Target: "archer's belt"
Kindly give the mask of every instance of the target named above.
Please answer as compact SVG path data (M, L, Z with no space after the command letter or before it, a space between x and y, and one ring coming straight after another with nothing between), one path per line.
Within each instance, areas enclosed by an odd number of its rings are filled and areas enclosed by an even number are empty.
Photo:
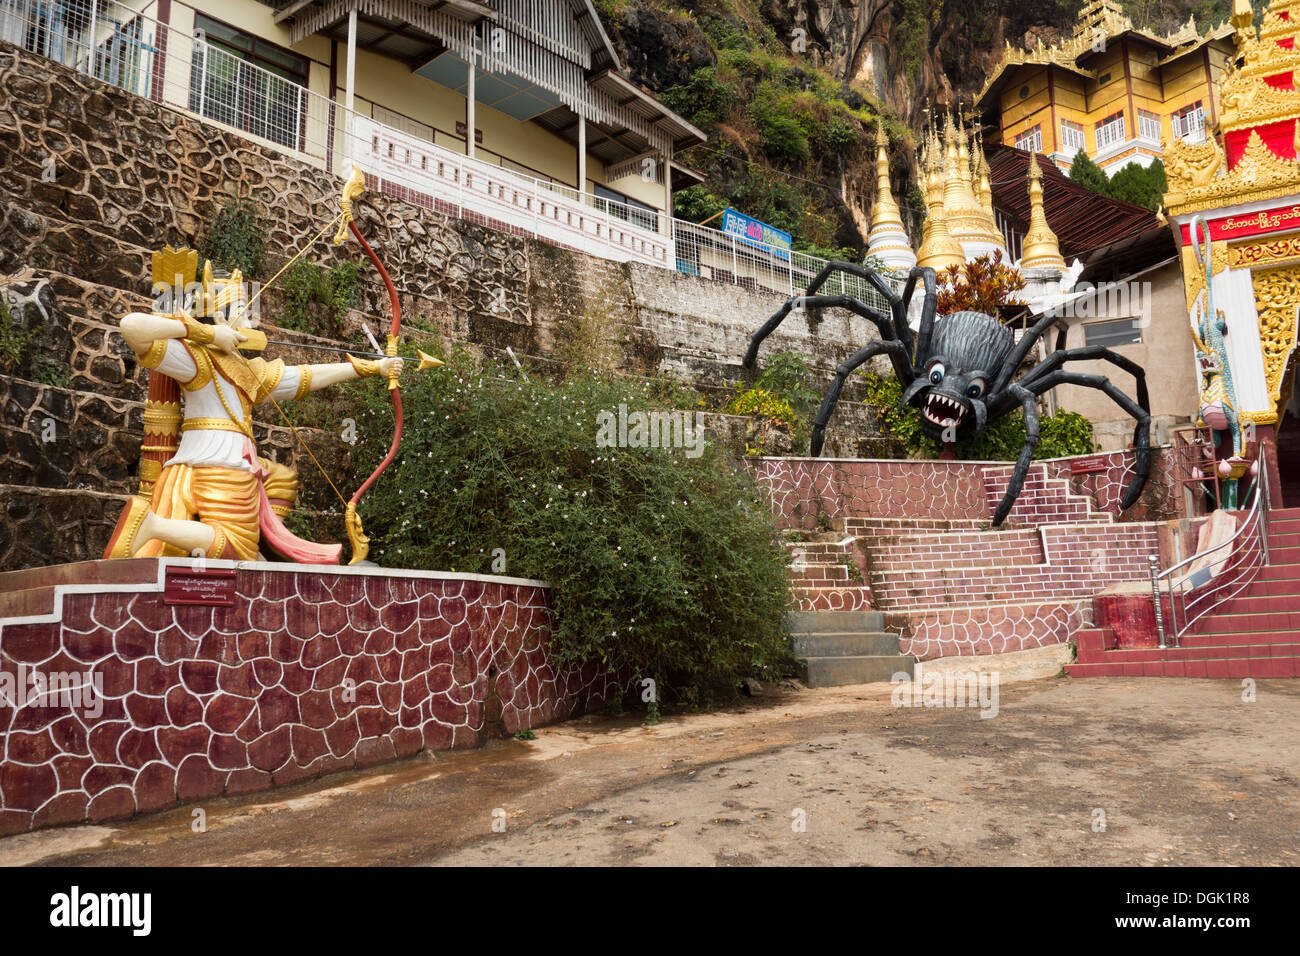
M181 431L202 430L217 430L237 432L251 438L251 428L229 419L217 418L193 418L182 421Z

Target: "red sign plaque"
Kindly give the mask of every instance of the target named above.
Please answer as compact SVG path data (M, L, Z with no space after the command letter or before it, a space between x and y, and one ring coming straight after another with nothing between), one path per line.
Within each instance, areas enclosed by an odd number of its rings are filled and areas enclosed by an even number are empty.
M163 595L163 603L174 605L235 606L235 569L198 569L167 567Z
M1104 456L1095 455L1075 458L1070 459L1070 469L1072 475L1084 474L1105 471L1108 467Z

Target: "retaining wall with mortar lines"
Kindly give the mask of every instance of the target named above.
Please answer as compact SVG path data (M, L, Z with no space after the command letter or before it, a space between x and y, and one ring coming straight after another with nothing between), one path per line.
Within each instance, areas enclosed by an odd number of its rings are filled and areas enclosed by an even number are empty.
M990 522L1011 471L1012 463L951 460L906 460L785 457L744 458L744 465L768 493L772 509L782 527L814 531L821 516L832 520L866 518ZM1139 502L1122 514L1119 506L1134 466L1133 451L1124 451L1076 457L1101 458L1105 470L1072 476L1069 458L1033 461L1021 494L1008 517L1007 526L1083 520L1162 520L1179 516L1184 505L1181 493L1168 478L1168 447L1152 448L1152 466L1147 488Z
M166 569L191 569L197 563L184 559L134 559L33 569L0 576L0 671L17 678L21 670L89 674L103 686L102 713L94 717L62 700L21 706L0 699L0 836L54 824L115 819L188 801L252 792L435 749L477 747L487 735L511 733L603 706L617 690L613 680L593 666L560 674L550 665L544 644L550 628L549 591L543 582L491 576L209 561L206 568L235 570L234 607L165 604L162 594Z

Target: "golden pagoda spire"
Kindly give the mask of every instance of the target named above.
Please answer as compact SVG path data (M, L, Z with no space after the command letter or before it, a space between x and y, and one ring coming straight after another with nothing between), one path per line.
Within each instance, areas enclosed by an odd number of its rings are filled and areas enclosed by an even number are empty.
M917 255L919 266L933 268L939 273L953 266L962 267L966 260L961 246L950 234L945 216L944 203L948 169L949 165L944 146L935 131L930 129L923 160L923 174L926 184L924 194L927 207L927 215L921 248Z
M958 129L949 115L945 132L945 156L943 202L948 231L961 246L966 260L989 254L998 249L1005 250L1003 238L975 194L968 136L963 122Z
M1048 225L1043 203L1042 171L1037 162L1037 155L1032 153L1028 173L1028 190L1031 202L1031 212L1029 228L1022 241L1022 255L1019 266L1022 270L1041 268L1049 268L1064 272L1067 266L1060 252L1057 238Z
M876 202L871 215L871 223L868 239L868 254L874 256L891 268L898 269L909 269L916 264L916 256L912 249L898 206L892 195L889 172L888 141L882 122L878 117L877 124L877 180L878 186Z
M890 180L887 141L882 120L877 120L877 180L878 190L876 203L871 219L873 231L877 225L894 225L903 226L900 211L893 197Z

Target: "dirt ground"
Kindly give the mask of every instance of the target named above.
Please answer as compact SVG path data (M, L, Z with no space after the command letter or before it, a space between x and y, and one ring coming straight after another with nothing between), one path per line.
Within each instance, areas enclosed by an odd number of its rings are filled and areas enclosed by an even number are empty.
M1046 678L1001 684L997 717L982 719L978 708L893 708L889 684L784 693L717 713L676 717L648 729L631 718L588 717L538 730L534 741L501 740L480 751L424 755L368 771L343 774L269 794L205 802L206 832L195 832L193 805L113 825L66 828L0 839L0 865L583 864L722 865L838 864L1293 865L1300 863L1300 681L1259 681L1254 702L1243 702L1240 681Z

